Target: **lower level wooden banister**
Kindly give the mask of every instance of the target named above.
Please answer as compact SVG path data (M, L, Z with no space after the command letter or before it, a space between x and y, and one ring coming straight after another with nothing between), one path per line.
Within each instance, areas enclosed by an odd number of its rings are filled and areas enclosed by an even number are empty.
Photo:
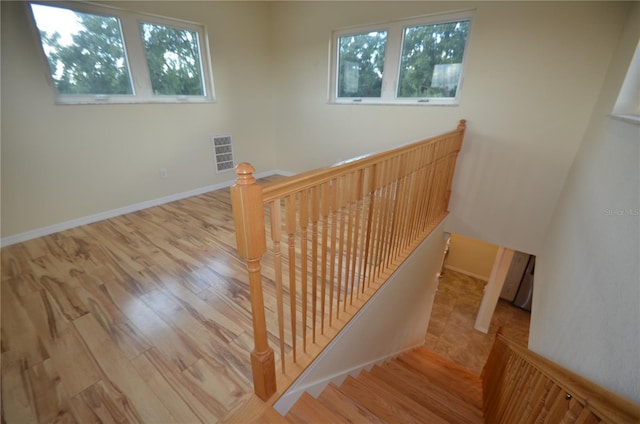
M633 403L615 394L539 355L510 341L499 333L482 373L485 422L501 424L536 422L563 423L576 422L630 424L640 424L640 406Z

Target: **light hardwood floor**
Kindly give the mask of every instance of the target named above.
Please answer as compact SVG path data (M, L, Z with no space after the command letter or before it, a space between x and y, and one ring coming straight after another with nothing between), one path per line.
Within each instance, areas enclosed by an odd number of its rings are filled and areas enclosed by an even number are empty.
M2 249L2 325L1 329L2 379L2 421L8 423L49 422L146 422L150 423L195 422L216 423L240 405L252 394L249 354L253 347L249 295L244 264L236 254L228 190L224 189L62 232Z
M1 373L2 423L57 422L141 422L156 423L179 422L218 422L242 405L252 394L249 353L253 348L249 295L245 266L236 253L228 190L224 189L2 248ZM275 320L275 302L273 282L264 281L267 319ZM430 346L438 353L446 346L445 342ZM434 341L434 325L426 341ZM434 321L441 314L434 305ZM270 334L272 346L278 346L274 336Z

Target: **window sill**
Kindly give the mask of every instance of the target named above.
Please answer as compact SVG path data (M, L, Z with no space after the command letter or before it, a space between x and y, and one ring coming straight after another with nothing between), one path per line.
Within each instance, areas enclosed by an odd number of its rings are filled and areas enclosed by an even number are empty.
M130 105L137 104L207 104L216 103L215 99L207 98L180 98L175 96L171 96L154 98L146 98L123 96L80 96L76 97L68 96L56 98L55 103L58 105L122 105L126 104Z
M640 115L624 114L610 114L609 116L612 118L625 122L640 126Z
M414 100L412 101L374 101L363 99L350 99L348 100L330 100L328 103L332 105L358 105L381 106L420 106L418 107L441 106L448 107L455 106L459 106L459 101L443 101L439 100L421 101Z

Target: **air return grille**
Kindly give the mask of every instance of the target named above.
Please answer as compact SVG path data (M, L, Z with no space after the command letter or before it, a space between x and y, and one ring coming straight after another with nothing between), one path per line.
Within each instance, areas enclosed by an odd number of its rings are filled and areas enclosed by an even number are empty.
M230 170L234 168L234 163L231 136L229 135L212 136L212 141L214 152L216 168L216 172L221 172Z

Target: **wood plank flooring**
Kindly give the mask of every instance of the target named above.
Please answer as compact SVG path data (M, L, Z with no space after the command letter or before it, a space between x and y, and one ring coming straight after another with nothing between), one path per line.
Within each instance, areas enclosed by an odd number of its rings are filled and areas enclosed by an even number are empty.
M240 405L252 394L249 354L253 347L249 295L245 267L235 252L235 242L228 189L224 189L2 248L1 291L2 423L95 422L216 423ZM266 309L275 310L275 303L266 287Z

